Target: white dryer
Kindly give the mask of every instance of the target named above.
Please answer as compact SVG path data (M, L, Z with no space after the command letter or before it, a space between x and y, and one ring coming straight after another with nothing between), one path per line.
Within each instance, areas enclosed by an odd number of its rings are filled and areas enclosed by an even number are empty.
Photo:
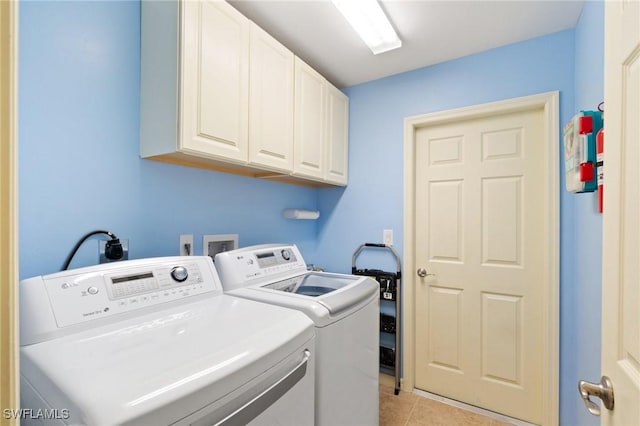
M224 289L227 294L295 309L305 313L315 323L317 355L316 362L316 424L322 426L377 425L379 414L378 384L379 366L379 284L370 277L307 271L303 257L295 245L270 244L243 248L216 255L215 262Z
M67 271L24 280L20 283L21 375L22 424L153 425L271 425L275 424L312 425L314 421L314 380L315 342L313 322L299 312L225 295L211 259L204 257L172 257L125 261Z

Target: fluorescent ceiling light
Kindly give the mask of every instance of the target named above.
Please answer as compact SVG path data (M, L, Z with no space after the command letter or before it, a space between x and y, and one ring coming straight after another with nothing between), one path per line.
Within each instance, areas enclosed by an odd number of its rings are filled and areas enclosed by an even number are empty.
M401 47L402 43L382 9L376 0L331 0L347 20L353 28L370 48L374 54L378 54Z

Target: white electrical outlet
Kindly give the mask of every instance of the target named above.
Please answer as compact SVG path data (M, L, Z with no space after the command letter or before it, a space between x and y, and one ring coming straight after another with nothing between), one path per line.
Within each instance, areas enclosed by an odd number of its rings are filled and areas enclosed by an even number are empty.
M179 240L179 255L184 256L193 256L193 244L194 240L193 238L193 234L181 234Z
M391 229L387 229L383 230L383 243L388 246L392 246L393 244L393 230Z

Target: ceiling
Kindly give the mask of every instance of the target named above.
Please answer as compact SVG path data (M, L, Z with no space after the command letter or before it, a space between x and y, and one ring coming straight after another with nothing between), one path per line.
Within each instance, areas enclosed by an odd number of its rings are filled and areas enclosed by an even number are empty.
M233 6L269 33L338 87L345 87L461 57L516 42L575 27L583 6L584 0L539 0L535 1L517 0L385 0L379 1L404 44L401 48L374 56L329 0L229 0Z

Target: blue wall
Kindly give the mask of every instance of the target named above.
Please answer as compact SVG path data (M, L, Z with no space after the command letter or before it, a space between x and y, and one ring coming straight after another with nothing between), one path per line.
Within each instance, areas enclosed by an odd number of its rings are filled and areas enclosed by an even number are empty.
M564 282L562 288L562 317L563 321L561 355L563 369L562 374L561 393L568 396L563 401L561 412L561 423L567 425L600 425L600 419L589 414L576 389L578 380L583 379L595 382L600 381L601 325L602 216L597 209L597 192L571 196L575 202L575 222L571 224L575 257L570 279ZM595 110L604 97L604 1L589 1L584 4L582 13L575 30L575 110Z
M178 254L179 233L194 233L195 253L202 253L202 234L238 233L240 245L291 240L312 256L314 252L317 222L287 220L282 215L282 209L289 207L317 209L317 189L291 185L141 160L138 154L140 67L140 5L139 1L45 2L22 1L20 5L19 148L20 278L58 271L72 246L82 235L94 229L107 228L123 238L130 238L130 258ZM92 239L83 246L72 266L97 264L98 242Z
M201 234L239 233L241 245L290 240L300 245L307 260L335 271L350 271L352 251L363 242L381 242L383 229L394 229L395 248L402 249L403 119L409 116L555 90L560 90L560 119L563 124L579 109L594 109L603 96L603 3L586 2L577 28L346 89L350 97L350 180L348 188L314 189L141 160L138 155L140 14L139 1L90 2L20 2L19 150L20 184L20 278L57 271L78 237L91 230L105 227L130 240L132 258L177 254L178 234L194 233L196 253L201 251ZM597 419L588 415L577 395L576 382L580 378L597 381L599 374L601 216L596 211L594 194L570 195L561 181L561 423L565 425L598 424ZM320 208L320 221L294 221L283 219L281 211L285 207ZM92 240L84 245L72 266L96 263L97 243ZM387 256L362 256L360 265L393 270L395 265Z
M349 186L345 189L321 189L319 196L321 215L318 242L319 263L331 270L349 271L352 251L363 242L381 242L383 229L394 229L394 245L398 251L402 252L403 184L403 121L404 117L556 90L560 91L561 122L567 120L574 110L574 32L570 30L511 45L456 60L347 88L350 99L350 159ZM563 193L562 208L571 203L570 198ZM573 256L566 246L562 256ZM561 225L565 226L567 216L563 214Z

